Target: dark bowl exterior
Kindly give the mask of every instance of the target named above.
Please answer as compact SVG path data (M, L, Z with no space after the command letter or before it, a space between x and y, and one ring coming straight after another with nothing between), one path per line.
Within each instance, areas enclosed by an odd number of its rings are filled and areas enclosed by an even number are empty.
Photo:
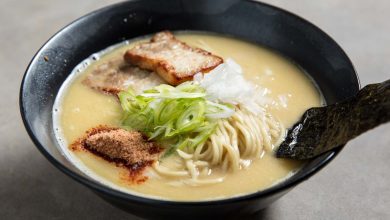
M213 32L242 39L265 46L287 57L306 70L317 84L328 103L333 103L354 95L359 89L359 81L352 64L347 56L334 40L312 24L288 12L262 3L250 1L224 0L209 1L205 0L192 1L188 0L168 0L164 1L138 0L116 4L91 13L75 21L54 35L37 53L27 69L21 85L20 98L21 114L26 128L31 138L40 151L59 169L77 181L85 185L107 201L134 214L149 218L206 218L214 216L241 216L251 214L267 206L290 190L296 185L317 172L336 156L342 147L311 160L296 174L286 181L263 191L240 197L208 202L173 202L144 198L123 193L104 186L91 179L80 172L62 156L57 147L58 143L54 135L52 121L52 109L55 98L62 84L75 66L90 55L118 42L163 30L189 30Z
M200 204L168 204L164 202L149 204L135 203L126 201L104 194L96 193L106 201L123 210L137 215L144 218L151 219L156 219L160 220L165 219L169 220L172 219L240 219L251 219L256 213L265 208L281 197L289 191L289 187L287 189L274 193L271 195L265 196L260 199L258 198L247 199L234 202L215 204L211 205L198 203Z

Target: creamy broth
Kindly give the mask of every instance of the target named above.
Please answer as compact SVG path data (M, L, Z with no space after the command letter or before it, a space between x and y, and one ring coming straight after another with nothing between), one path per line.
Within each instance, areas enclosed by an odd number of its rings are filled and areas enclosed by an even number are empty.
M148 197L156 197L168 200L192 201L197 200L210 200L229 197L233 197L258 191L269 187L287 178L301 166L300 162L283 159L278 159L266 152L261 159L253 159L250 166L237 172L225 174L215 168L209 178L225 176L224 183L201 186L177 185L168 184L172 181L168 178L161 178L149 170L150 177L144 184L133 184L126 180L127 171L123 168L118 167L90 153L81 151L72 152L68 149L68 145L84 134L86 130L101 124L120 126L121 110L119 103L115 97L102 94L82 84L81 81L98 65L109 60L121 58L126 50L134 46L135 42L131 42L109 51L98 60L93 62L83 71L63 85L62 93L57 101L59 107L54 120L59 128L58 136L62 137L61 146L65 154L78 168L104 184L123 191ZM268 96L274 100L274 104L270 104L267 109L282 122L285 127L291 127L308 108L321 105L321 96L313 83L301 69L283 57L265 48L236 39L213 35L187 33L177 35L177 38L193 46L200 47L224 58L231 58L241 65L246 78L262 87L267 88ZM162 162L168 164L175 160L175 155Z

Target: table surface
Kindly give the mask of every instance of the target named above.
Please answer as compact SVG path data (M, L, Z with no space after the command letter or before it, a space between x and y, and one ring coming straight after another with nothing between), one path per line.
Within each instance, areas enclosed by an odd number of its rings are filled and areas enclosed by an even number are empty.
M48 38L62 27L78 17L96 9L118 1L100 0L67 1L55 0L41 0L37 1L21 0L1 0L0 5L0 66L1 70L0 89L2 96L0 100L0 213L1 219L112 219L139 219L108 204L52 166L36 149L26 133L21 120L18 107L18 96L20 83L25 69L33 55ZM350 142L340 155L321 172L301 184L281 199L268 208L258 213L253 219L390 219L390 128L390 124L386 124L366 133ZM325 0L321 1L301 0L290 1L274 0L264 1L297 14L319 26L339 43L350 57L359 75L362 85L383 81L390 78L389 64L390 52L390 2L386 0L369 1L361 0Z

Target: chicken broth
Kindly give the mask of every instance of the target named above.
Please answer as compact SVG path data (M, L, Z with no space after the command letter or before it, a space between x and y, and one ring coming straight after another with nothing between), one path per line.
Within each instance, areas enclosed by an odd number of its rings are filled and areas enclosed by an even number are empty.
M141 41L133 41L107 50L96 61L92 61L80 72L75 71L62 87L55 106L57 110L54 114L54 122L62 150L69 160L83 172L105 185L132 194L168 200L183 201L189 201L210 200L233 197L263 190L289 177L302 166L301 162L276 158L270 153L263 152L261 158L243 161L248 165L237 172L225 172L218 168L210 170L207 178L224 177L224 181L220 183L207 185L195 186L183 183L174 178L163 178L157 174L150 168L146 171L149 179L141 184L135 184L128 181L127 176L127 170L86 151L71 151L68 145L80 137L89 129L98 125L120 126L122 110L117 98L113 96L100 93L87 86L81 82L98 66L109 61L121 61L125 52ZM192 33L182 33L175 37L189 45L204 49L225 59L231 58L241 65L245 78L263 88L263 92L271 101L266 104L266 109L281 121L286 128L292 126L308 108L322 105L322 97L314 84L302 70L285 58L270 50L241 40L221 36ZM161 164L174 168L177 158L176 154L162 159Z

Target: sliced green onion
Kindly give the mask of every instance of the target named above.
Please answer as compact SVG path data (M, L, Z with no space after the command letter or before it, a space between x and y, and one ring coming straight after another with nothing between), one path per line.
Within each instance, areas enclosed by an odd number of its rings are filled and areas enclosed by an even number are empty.
M205 101L208 106L208 112L206 113L206 117L213 118L227 118L233 115L234 113L234 109L231 108L226 105L220 104L213 102L209 101Z
M206 141L210 135L214 132L216 125L215 119L225 118L229 117L234 113L234 109L227 105L206 100L206 93L204 89L197 84L192 82L186 82L175 87L163 84L148 90L145 90L142 94L136 95L132 89L118 93L118 95L123 111L122 125L126 128L130 128L142 132L148 136L150 140L155 140L165 144L170 148L169 153L174 149L184 149L195 148Z

